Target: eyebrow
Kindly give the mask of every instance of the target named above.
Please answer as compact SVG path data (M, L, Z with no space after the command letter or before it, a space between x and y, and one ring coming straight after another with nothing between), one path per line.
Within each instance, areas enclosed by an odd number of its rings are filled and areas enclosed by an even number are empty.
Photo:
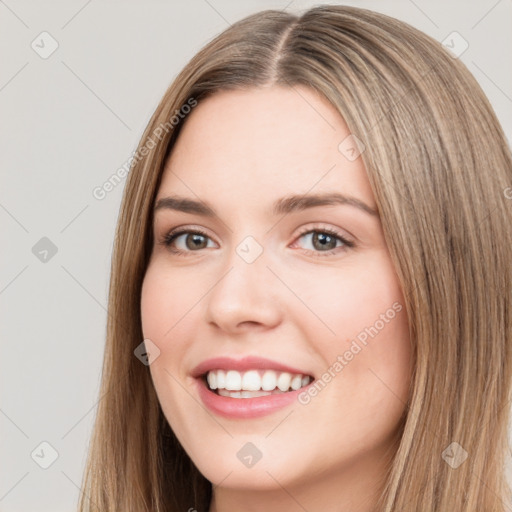
M356 208L372 216L379 216L377 210L369 206L362 201L352 196L349 196L338 193L328 193L326 194L302 195L292 195L278 199L273 205L272 211L275 216L296 212L319 206L348 205ZM155 212L162 209L167 209L209 217L216 217L217 215L215 211L207 202L199 201L184 197L174 195L159 199L156 203L154 209Z

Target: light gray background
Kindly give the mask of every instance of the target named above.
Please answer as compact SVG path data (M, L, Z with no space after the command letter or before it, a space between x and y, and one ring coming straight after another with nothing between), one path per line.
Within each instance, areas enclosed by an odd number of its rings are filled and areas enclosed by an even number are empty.
M0 270L0 292L2 336L0 423L0 511L71 511L76 507L87 448L98 398L106 321L106 305L113 237L124 181L100 202L91 193L128 160L161 96L182 67L209 40L232 23L253 12L271 8L300 12L316 3L301 1L262 1L192 0L188 2L75 0L58 2L0 0L1 67L0 76L0 145L2 184L0 191L0 216L3 243ZM509 140L512 132L512 30L512 0L446 1L404 0L338 2L377 10L405 21L441 41L456 30L470 45L460 58L479 81L495 109ZM44 30L50 33L60 46L45 60L30 45ZM58 252L44 263L32 253L32 247L44 236L56 245ZM43 469L31 458L50 461L51 450L39 444L46 440L59 454L49 469Z

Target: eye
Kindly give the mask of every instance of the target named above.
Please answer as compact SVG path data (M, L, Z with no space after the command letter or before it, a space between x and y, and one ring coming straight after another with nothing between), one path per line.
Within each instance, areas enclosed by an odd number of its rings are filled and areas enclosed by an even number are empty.
M344 237L341 233L329 228L322 228L314 229L308 228L300 234L297 240L304 239L309 239L311 244L312 244L313 250L306 250L308 254L311 254L316 257L322 257L336 254L341 251L344 251L355 246L354 242L351 241ZM341 250L333 250L337 248Z
M318 257L329 256L354 247L355 243L345 238L341 233L329 228L320 228L314 229L308 228L301 232L296 240L305 239L309 239L312 246L313 250L306 249L306 253ZM167 247L170 252L179 255L187 256L202 249L208 248L208 240L212 239L203 231L197 228L191 229L182 228L177 230L171 231L165 235L160 243ZM182 246L177 248L181 239Z
M172 253L182 255L187 255L191 252L195 252L196 249L201 249L206 248L208 242L204 242L210 237L203 231L197 228L193 230L181 229L177 231L172 231L165 235L161 243L167 247ZM175 243L181 238L183 238L185 249L175 247Z

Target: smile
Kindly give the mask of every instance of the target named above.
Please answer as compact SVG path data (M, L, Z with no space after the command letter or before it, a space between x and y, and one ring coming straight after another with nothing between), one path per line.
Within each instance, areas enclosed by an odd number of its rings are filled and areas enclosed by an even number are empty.
M298 400L298 395L311 385L315 379L310 373L303 368L290 366L287 364L253 355L249 355L239 359L227 356L204 360L190 371L190 375L193 379L197 394L207 409L217 415L233 419L249 419L267 415L293 404Z
M229 370L217 369L207 372L206 379L209 389L221 396L246 399L283 393L300 389L309 384L312 379L311 376L281 371L257 369L241 372L234 370Z

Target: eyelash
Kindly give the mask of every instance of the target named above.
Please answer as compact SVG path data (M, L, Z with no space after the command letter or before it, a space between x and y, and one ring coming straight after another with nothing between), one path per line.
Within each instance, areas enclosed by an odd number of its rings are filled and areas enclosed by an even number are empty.
M298 234L296 240L298 240L307 234L314 233L319 233L326 234L341 241L343 245L332 250L323 252L324 251L305 250L306 253L315 257L321 257L333 255L337 253L335 249L341 249L343 252L356 246L353 241L348 240L335 230L328 228L320 228L306 228ZM159 243L166 247L174 254L186 257L197 251L184 251L180 249L173 248L172 245L176 238L184 234L195 234L200 235L206 238L210 238L209 235L200 229L197 228L191 229L182 228L177 230L168 232Z

